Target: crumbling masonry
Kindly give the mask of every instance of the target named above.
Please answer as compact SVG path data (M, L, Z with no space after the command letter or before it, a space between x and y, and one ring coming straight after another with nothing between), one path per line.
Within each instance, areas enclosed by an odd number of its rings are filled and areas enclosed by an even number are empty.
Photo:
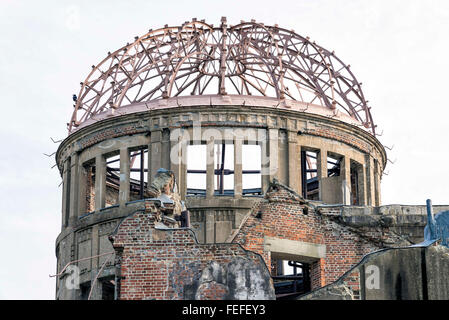
M292 31L251 21L230 26L224 17L217 27L195 19L180 26L153 30L113 53L93 68L81 86L68 127L70 135L59 145L56 160L63 179L61 232L56 240L57 276L56 299L236 299L329 298L329 292L341 299L395 298L399 296L372 294L364 285L361 259L386 252L421 242L426 221L426 206L381 205L381 178L387 162L385 149L377 138L375 124L359 83L350 69L333 53ZM150 190L156 174L160 168L174 173L173 189L186 206L182 224L163 214ZM80 284L79 289L68 289L64 282L71 276L64 267L72 264L78 268ZM414 298L434 297L421 286ZM449 206L434 206L434 212L448 210ZM286 274L287 264L295 271L292 275ZM418 257L412 256L410 264L420 263ZM424 252L424 260L435 254ZM429 281L437 279L429 273Z

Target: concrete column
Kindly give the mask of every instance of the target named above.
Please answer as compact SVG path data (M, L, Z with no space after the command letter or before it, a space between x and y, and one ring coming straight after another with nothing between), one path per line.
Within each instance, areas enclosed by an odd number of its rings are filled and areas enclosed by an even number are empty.
M289 178L288 176L289 187L291 188L300 194L301 190L297 187L300 185L299 177L300 177L298 168L300 168L300 157L298 148L297 133L294 131L288 131L288 168Z
M277 176L280 182L286 185L290 184L289 183L289 149L288 132L284 130L278 130L278 148L277 146L278 171Z
M149 164L148 168L149 176L149 183L151 184L158 169L162 167L162 132L159 130L151 132L150 142L149 149Z
M327 173L327 150L323 149L321 149L317 154L317 176L319 187L319 200L323 200L324 195L323 194L324 187L323 189L323 180L327 178L328 174Z
M74 209L73 213L75 217L78 217L88 212L87 203L87 183L88 175L87 177L88 172L81 162L79 164L78 169L79 173L78 178L78 185L76 189L74 189L74 192L77 192L79 201L78 204L78 210Z
M207 141L206 154L206 197L209 198L213 197L214 193L214 181L215 177L214 172L214 138L212 137Z
M80 211L80 206L81 202L85 201L85 185L80 188L80 184L82 183L82 173L81 175L82 168L82 164L79 163L79 154L75 153L71 155L71 164L70 176L71 174L70 183L70 194L69 221L69 225L73 225L78 218ZM84 190L84 193L80 193L81 190Z
M279 153L278 155L279 149L279 130L276 128L272 129L268 129L269 147L269 181L271 181L275 178L279 179Z
M303 185L302 177L303 173L302 172L302 162L301 158L302 148L304 137L303 135L297 135L297 153L296 157L297 165L296 169L298 182L297 183L297 191L302 197L303 195L303 188L302 183Z
M161 142L161 167L162 167L168 170L171 170L170 155L170 131L168 130L164 130L162 131Z
M171 136L170 137L170 143L171 147L170 154L170 169L174 172L177 184L179 189L180 185L179 187L180 177L180 149L181 136L175 135ZM149 153L148 158L151 159L150 155L151 145L150 143ZM148 170L149 174L148 179L149 182L150 180L150 171L152 170ZM148 168L150 168L150 164L148 164Z
M61 229L63 229L67 226L68 222L68 215L67 213L69 209L70 191L70 180L68 179L70 163L69 157L63 164L63 173L62 177L63 181L62 202L62 210L61 214L62 218L61 225Z
M381 175L382 173L381 166L378 161L375 160L374 163L374 173L375 199L375 206L380 206L381 204Z
M180 195L182 200L185 200L187 192L187 146L190 142L183 136L181 141L180 144L180 153L179 157L180 161L179 172L179 177L180 177L178 182Z
M370 206L374 206L375 204L375 195L374 191L375 191L374 183L375 179L374 178L374 160L372 156L366 153L365 158L365 168L367 192L367 205Z
M342 180L342 194L343 204L346 205L350 205L351 193L350 171L350 159L348 156L344 156L343 160L341 162L341 168L340 168Z
M364 164L360 164L357 169L357 173L358 177L357 185L359 197L359 205L363 206L367 205L367 200L366 173L365 166Z
M237 198L241 198L242 196L242 138L236 136L234 139L234 197Z
M103 155L97 155L95 161L95 212L105 207L106 187L106 161Z
M130 156L128 148L120 149L120 174L119 197L119 203L120 207L124 207L129 200L130 192Z
M269 171L270 170L269 163L268 140L267 131L263 129L263 133L259 131L260 142L259 142L261 146L261 179L262 193L266 192L268 188L270 180Z

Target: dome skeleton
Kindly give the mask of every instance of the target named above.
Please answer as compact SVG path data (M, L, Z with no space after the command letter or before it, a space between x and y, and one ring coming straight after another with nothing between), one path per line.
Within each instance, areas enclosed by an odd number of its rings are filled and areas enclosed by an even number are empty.
M131 104L187 95L217 95L264 96L281 100L288 99L321 106L335 111L339 110L356 120L375 135L375 126L359 83L346 65L331 52L313 43L309 39L277 26L268 26L254 22L243 22L234 26L228 26L224 17L219 28L195 19L178 27L167 27L150 31L142 37L136 37L134 42L110 54L94 68L82 84L69 126L70 133L81 123L111 108L115 109Z

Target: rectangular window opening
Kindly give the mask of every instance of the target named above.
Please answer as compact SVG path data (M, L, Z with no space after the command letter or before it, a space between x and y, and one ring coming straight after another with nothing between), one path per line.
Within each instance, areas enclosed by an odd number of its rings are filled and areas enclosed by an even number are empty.
M341 164L343 157L341 156L336 155L332 154L328 154L327 161L327 176L329 177L340 176L341 168Z
M120 171L120 155L116 153L105 155L106 167L106 188L105 203L105 207L113 206L118 204L119 193L120 175L119 177Z
M206 149L206 144L192 144L187 146L187 196L206 196L206 166L207 162Z
M278 300L291 299L300 295L311 291L310 270L309 264L296 261L286 260L282 259L273 259L272 263L274 271L272 277L277 301Z
M242 191L243 195L261 195L262 193L261 156L262 157L261 149L261 145L255 144L242 144Z
M360 181L359 172L361 168L360 164L354 161L351 161L350 168L350 175L351 189L350 193L351 197L350 202L351 200L351 205L360 205L360 198L359 185Z
M214 185L215 195L234 195L234 145L230 143L222 143L214 145L214 155L215 160L214 162L215 166L214 175L215 173Z
M87 213L95 211L95 174L96 170L95 161L91 161L84 164L83 168L85 175L86 188L85 189L85 210Z
M311 200L319 200L319 183L317 175L317 167L318 151L302 150L301 153L301 175L303 198Z
M148 187L148 174L147 176L148 168L148 148L142 147L141 148L130 150L129 154L130 160L130 200L132 201L146 198L145 197L145 193Z

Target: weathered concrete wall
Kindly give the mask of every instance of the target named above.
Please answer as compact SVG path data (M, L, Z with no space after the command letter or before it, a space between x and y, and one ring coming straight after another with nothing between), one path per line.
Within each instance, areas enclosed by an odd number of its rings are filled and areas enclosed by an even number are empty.
M367 256L356 266L350 270L335 282L299 298L303 300L421 300L449 300L449 275L447 271L449 267L449 249L438 245L425 248L419 247L397 248L388 249L373 253Z
M154 218L150 213L138 212L123 220L116 232L111 238L117 254L116 259L120 272L120 299L211 299L215 300L228 299L275 299L274 290L269 272L260 256L245 250L238 244L199 244L196 239L192 230L184 228L174 229L156 229Z

